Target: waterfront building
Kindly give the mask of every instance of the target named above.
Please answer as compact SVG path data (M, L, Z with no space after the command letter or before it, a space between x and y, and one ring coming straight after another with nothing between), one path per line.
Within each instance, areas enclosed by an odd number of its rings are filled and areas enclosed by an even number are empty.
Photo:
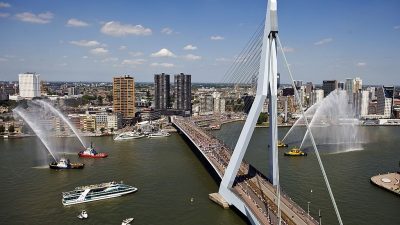
M214 114L217 113L225 113L225 99L221 97L221 93L219 92L215 92L213 93L214 103Z
M376 114L384 116L381 118L390 118L392 113L393 96L393 92L394 88L392 87L386 87L385 86L377 88L376 92L377 100L377 110Z
M350 78L346 78L345 85L345 90L350 96L350 93L354 93L354 79Z
M208 115L213 114L214 108L214 99L212 95L208 94L204 95L201 95L199 99L200 103L200 109L199 111L201 115Z
M117 130L121 128L122 128L122 114L120 113L114 113L112 114L108 114L107 117L107 127L110 131L110 129Z
M154 108L157 110L165 110L169 108L170 108L170 75L163 73L159 74L155 74L154 77L154 101L155 103Z
M180 73L181 74L177 74L174 76L175 92L175 109L178 110L183 111L185 116L190 116L192 111L191 104L191 100L192 96L191 91L191 75Z
M361 91L361 109L360 116L362 117L368 115L368 111L369 101L370 97L369 99L369 91Z
M86 131L94 132L96 129L96 117L94 115L90 115L89 114L85 115L81 115L80 121L81 125L80 124L81 130Z
M113 80L113 108L114 112L120 112L122 115L123 119L131 119L135 117L135 85L134 78L129 76L130 75L124 75L126 76L114 77Z
M24 98L30 98L39 97L41 96L40 87L40 75L33 72L34 73L29 72L25 72L27 73L19 74L19 95Z
M324 92L324 97L325 97L330 94L330 93L338 88L338 84L337 80L325 80L324 79L322 88Z

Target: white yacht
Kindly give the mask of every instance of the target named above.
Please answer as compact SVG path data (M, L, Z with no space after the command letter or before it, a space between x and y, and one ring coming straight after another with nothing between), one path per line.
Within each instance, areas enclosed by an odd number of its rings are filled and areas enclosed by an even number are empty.
M128 218L124 220L123 220L121 224L122 225L130 225L130 223L135 219L133 218Z
M112 182L107 182L109 183L104 183L86 186L78 187L74 190L69 192L62 192L62 205L69 205L82 203L100 200L117 197L135 192L139 189L122 183Z
M145 137L145 135L140 133L136 131L132 131L128 132L124 132L120 134L116 137L115 136L114 140L121 140L136 139Z
M154 133L147 134L149 135L146 137L150 138L154 138L165 137L171 136L170 135L169 133L162 130L159 131Z

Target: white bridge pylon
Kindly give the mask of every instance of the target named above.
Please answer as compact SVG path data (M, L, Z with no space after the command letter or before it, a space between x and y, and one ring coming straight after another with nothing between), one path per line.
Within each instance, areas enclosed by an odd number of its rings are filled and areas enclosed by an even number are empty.
M268 177L274 186L279 182L278 165L278 149L277 144L278 139L277 126L277 50L276 35L278 31L277 10L277 0L269 0L267 6L267 10L265 23L261 57L259 73L256 96L234 150L229 163L226 169L219 188L219 192L230 205L233 205L249 218L253 224L259 224L256 218L250 218L254 216L246 206L231 190L240 166L254 131L256 123L260 114L263 104L267 97L269 98L269 132L267 150L269 156L268 169Z

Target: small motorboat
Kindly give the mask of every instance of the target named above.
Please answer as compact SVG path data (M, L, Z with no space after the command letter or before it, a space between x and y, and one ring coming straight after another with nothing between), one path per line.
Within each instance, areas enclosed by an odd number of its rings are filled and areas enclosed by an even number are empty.
M307 153L304 152L299 149L300 148L295 147L293 148L288 152L285 152L284 155L287 156L307 156Z
M130 225L130 221L131 222L135 219L133 218L126 218L128 219L124 219L121 224L122 225Z
M88 213L84 210L82 210L80 214L77 216L78 218L84 220L82 219L87 219L88 217Z
M49 164L49 167L52 169L82 169L84 168L84 164L82 163L71 163L69 159L63 158L61 158L58 162L56 161Z
M278 148L283 147L288 147L288 144L286 144L282 141L278 141Z

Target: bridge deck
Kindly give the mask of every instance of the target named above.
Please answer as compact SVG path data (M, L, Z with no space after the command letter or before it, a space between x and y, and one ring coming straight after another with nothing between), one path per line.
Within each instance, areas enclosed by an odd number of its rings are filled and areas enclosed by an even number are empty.
M237 195L247 206L257 218L261 224L278 224L277 220L276 189L262 173L247 163L243 161L241 165L233 187L231 191ZM197 148L215 170L221 179L229 162L232 153L231 149L209 133L197 126L194 122L187 118L175 117L173 123ZM281 206L282 224L295 225L303 225L308 224L317 225L318 223L315 219L310 216L299 206L285 194L281 190Z

